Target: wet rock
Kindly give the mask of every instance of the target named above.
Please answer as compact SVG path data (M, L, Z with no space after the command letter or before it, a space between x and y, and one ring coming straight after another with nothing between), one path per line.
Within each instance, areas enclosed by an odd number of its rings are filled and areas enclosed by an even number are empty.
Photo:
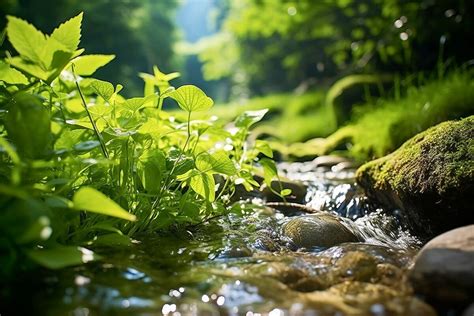
M247 246L243 245L237 246L239 245L234 245L226 247L225 247L219 255L219 258L233 258L250 257L252 256L252 252Z
M263 250L273 252L274 252L278 251L282 249L281 242L278 235L275 232L267 230L261 230L254 233L252 244L255 249Z
M347 281L335 285L325 291L317 291L305 294L304 297L307 301L308 307L317 306L322 303L334 305L340 311L347 315L423 315L436 315L436 312L428 305L422 301L406 293L400 292L384 285L353 281Z
M474 115L463 120L444 122L417 135L408 141L392 154L368 163L359 168L356 175L358 183L364 188L367 195L389 209L400 209L411 228L424 237L430 237L453 228L474 222L471 197L474 187L474 152L472 139L474 138Z
M468 303L474 301L474 225L470 225L450 231L439 236L427 243L416 257L414 266L410 273L410 279L416 292L434 301L439 302Z
M262 189L262 194L265 200L269 202L279 202L284 200L281 197L273 192L273 191L280 192L284 189L291 189L291 194L285 197L287 202L298 203L304 203L307 192L307 187L303 184L299 182L287 180L283 180L281 181L272 181L271 185L272 189L271 191L268 186L264 185Z
M284 236L289 237L298 248L310 248L319 247L328 248L342 243L359 241L358 237L356 236L334 216L329 214L319 213L321 214L317 214L297 217L289 220L283 227L282 231Z
M369 282L371 278L375 276L377 272L377 263L375 258L363 252L359 251L353 251L348 253L336 262L335 268L338 276L347 279L351 280Z
M350 161L344 161L332 166L331 170L334 172L339 172L349 170L356 168L356 164L354 162Z
M272 208L281 212L287 216L291 216L303 214L308 213L306 214L311 214L315 213L320 212L320 211L306 205L296 203L274 202L264 204L268 207Z
M331 167L341 163L350 163L350 161L346 158L338 156L332 155L327 155L323 156L320 156L314 159L312 164L316 167Z

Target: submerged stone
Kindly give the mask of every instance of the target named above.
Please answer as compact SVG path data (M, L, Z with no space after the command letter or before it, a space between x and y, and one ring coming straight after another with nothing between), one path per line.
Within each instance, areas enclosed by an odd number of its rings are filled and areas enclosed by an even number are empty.
M326 248L347 242L354 242L359 241L358 237L353 233L337 219L337 217L329 214L319 213L318 214L296 217L288 221L283 227L282 231L285 236L291 239L296 246L300 248L313 248L317 247Z
M450 229L474 222L471 197L474 187L474 115L459 121L450 121L442 123L423 132L410 139L397 150L391 154L368 163L359 168L357 172L357 182L364 188L367 195L385 207L391 209L400 208L410 227L422 235L429 237Z

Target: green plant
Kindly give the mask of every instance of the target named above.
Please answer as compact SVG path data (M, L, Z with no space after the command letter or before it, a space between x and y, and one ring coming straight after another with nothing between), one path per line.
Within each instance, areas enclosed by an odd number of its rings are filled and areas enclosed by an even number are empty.
M112 60L114 55L82 55L84 50L79 48L82 13L61 25L47 36L20 18L8 17L7 37L19 55L0 62L0 211L0 247L2 272L9 276L9 271L20 266L26 268L34 262L53 269L89 261L99 257L86 247L97 245L128 244L134 234L177 228L202 222L228 211L230 197L235 191L235 185L242 184L248 191L259 186L253 177L259 155L272 156L271 148L264 141L248 142L247 138L250 127L264 116L267 111L245 112L235 119L233 128L229 130L211 120L192 120L193 112L208 110L214 103L202 90L194 86L182 86L176 89L169 83L180 74L164 74L155 66L153 75L140 73L145 82L144 97L124 98L120 93L124 87L89 77L98 69ZM162 110L165 98L173 99L186 114L186 119L181 120ZM278 177L273 161L265 158L263 165L266 182ZM284 196L290 192L276 192ZM32 260L19 260L26 257Z

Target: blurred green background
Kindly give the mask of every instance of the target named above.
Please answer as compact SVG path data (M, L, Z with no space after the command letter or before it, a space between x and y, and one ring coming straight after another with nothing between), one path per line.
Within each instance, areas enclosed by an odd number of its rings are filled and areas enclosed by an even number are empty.
M0 28L4 28L6 14L22 17L46 32L52 32L52 27L84 10L82 46L89 53L116 54L116 59L97 73L98 78L126 85L126 96L142 95L143 83L137 73L150 72L155 64L164 72L180 71L181 76L174 84L194 84L202 88L221 105L211 112L225 118L231 118L244 110L266 107L270 109L269 119L258 127L261 136L278 141L275 145L283 154L297 157L341 150L363 159L376 157L392 150L411 135L437 122L473 114L474 102L471 95L474 48L473 1L454 0L322 0L88 0L0 0ZM330 136L330 143L313 139ZM314 140L302 148L297 143ZM426 104L438 103L436 111ZM3 48L12 51L6 41ZM335 136L330 134L343 127ZM385 135L380 129L389 129Z
M183 76L182 81L199 85L220 101L314 86L324 84L351 73L396 72L403 73L433 69L440 58L459 65L473 57L474 47L470 42L473 38L474 27L472 18L473 2L460 0L346 0L328 1L301 0L295 1L275 0L8 0L1 0L0 28L5 26L5 15L10 14L24 18L43 30L50 32L54 26L81 11L85 11L82 44L88 53L115 53L117 57L113 64L101 70L99 77L114 82L126 83L130 94L137 94L142 87L137 72L149 72L155 64L165 71L180 71Z

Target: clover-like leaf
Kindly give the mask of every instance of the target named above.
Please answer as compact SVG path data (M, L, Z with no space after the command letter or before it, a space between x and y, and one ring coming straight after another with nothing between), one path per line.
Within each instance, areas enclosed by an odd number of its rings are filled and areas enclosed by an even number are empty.
M197 87L193 85L184 85L173 91L169 93L169 97L173 98L178 104L182 109L188 112L200 111L204 111L212 107L214 103L212 99L205 94L202 90Z
M112 96L114 93L114 89L113 85L109 82L104 81L96 79L95 79L90 83L90 87L94 90L94 92L103 98L104 100L109 101Z

